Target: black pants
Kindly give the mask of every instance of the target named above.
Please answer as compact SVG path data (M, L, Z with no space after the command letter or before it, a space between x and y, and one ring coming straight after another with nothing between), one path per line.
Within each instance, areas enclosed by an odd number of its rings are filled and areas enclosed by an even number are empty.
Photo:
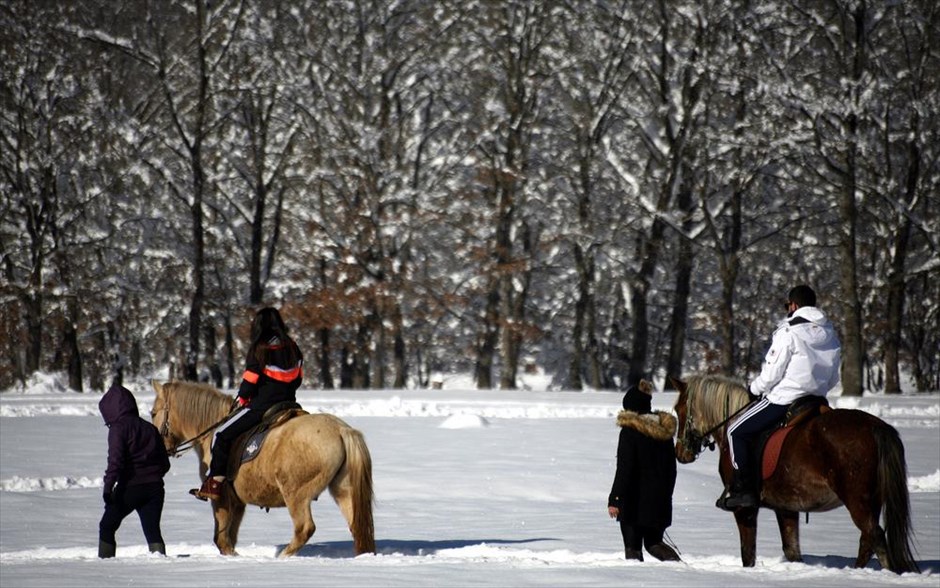
M778 405L770 403L768 399L763 398L750 404L729 426L727 430L727 435L730 442L730 454L732 465L734 469L751 475L754 458L750 454L751 449L750 442L763 431L769 428L784 417L790 405Z
M640 551L644 545L648 549L653 546L663 542L664 528L652 527L638 525L631 523L620 521L621 532L625 548L626 550Z
M230 452L233 444L240 435L260 423L263 417L263 412L244 407L216 429L211 450L212 454L209 471L209 476L226 476L228 472Z
M116 545L115 535L123 520L133 511L137 511L147 543L164 543L160 527L165 494L163 480L157 482L119 487L115 491L111 504L106 504L104 513L99 525L99 540L112 545Z

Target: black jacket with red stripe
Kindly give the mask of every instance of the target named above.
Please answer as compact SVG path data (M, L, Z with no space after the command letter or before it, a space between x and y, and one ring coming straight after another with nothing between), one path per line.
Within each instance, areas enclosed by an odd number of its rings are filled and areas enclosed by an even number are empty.
M303 380L303 357L292 340L286 344L295 347L296 362L292 363L288 346L274 342L268 349L266 365L262 366L253 353L249 353L243 378L237 395L249 401L249 408L261 412L280 402L287 401L296 402L296 392Z

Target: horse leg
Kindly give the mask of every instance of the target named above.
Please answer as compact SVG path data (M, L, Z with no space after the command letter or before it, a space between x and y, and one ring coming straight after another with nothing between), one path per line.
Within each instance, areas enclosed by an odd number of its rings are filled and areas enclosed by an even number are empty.
M861 531L858 554L855 564L855 568L864 568L868 563L874 553L884 569L890 569L884 530L879 525L880 509L876 508L873 512L870 506L866 506L868 501L850 497L844 503L855 525Z
M791 511L777 510L775 512L781 537L784 554L787 560L791 562L802 562L801 551L799 537L799 513Z
M231 546L233 554L235 554L235 547L237 542L240 526L243 520L246 509L246 504L240 501L234 501L230 506L230 515L227 533L228 541Z
M214 532L214 541L222 555L237 555L235 548L237 537L237 531L243 517L245 508L244 504L239 505L227 500L223 496L222 500L213 502L213 512L215 521Z
M351 532L354 530L353 518L354 514L354 508L351 489L349 486L348 478L345 474L345 465L335 479L330 483L329 488L330 493L344 517Z
M300 492L289 495L284 494L287 503L287 507L294 525L294 534L292 540L278 556L287 557L293 555L303 547L314 533L316 529L311 510L312 497L306 493Z
M742 565L745 567L754 567L756 560L756 546L757 520L758 508L742 508L735 511L734 514L739 532L741 549Z

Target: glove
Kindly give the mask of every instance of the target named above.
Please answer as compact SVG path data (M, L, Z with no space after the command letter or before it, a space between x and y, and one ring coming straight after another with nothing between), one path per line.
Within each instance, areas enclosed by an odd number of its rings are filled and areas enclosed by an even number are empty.
M753 387L753 383L749 384L747 389L748 393L752 400L757 400L761 398L763 394L761 394L754 392Z
M237 399L238 405L239 407L243 407L247 406L250 402L250 400L244 397L238 396Z
M103 494L103 500L106 505L112 505L114 500L112 491L108 490L105 490Z

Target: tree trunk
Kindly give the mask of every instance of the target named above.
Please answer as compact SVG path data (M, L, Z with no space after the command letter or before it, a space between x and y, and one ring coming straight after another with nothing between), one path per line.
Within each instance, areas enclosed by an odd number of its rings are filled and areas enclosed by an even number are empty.
M492 374L496 345L500 331L498 310L499 294L495 286L495 280L492 280L487 296L482 328L483 332L477 335L476 350L476 360L474 373L477 389L493 389Z
M682 374L687 325L689 302L691 291L691 279L693 268L694 253L691 240L685 236L690 233L692 226L692 195L690 190L682 189L678 195L677 204L684 213L683 228L684 234L679 235L679 251L675 269L675 288L671 321L671 334L669 351L666 367L666 374ZM667 389L671 387L671 383L667 378L666 385Z
M318 330L320 346L318 358L320 381L324 389L333 389L334 385L330 365L330 353L331 349L330 342L330 330L325 327Z
M384 322L384 305L380 303L376 303L373 308L373 312L369 318L369 330L370 338L375 342L370 354L371 358L370 363L372 367L371 372L370 386L375 389L384 389L386 384L386 375L387 369L386 360L387 332Z
M584 347L582 341L584 330L585 316L587 309L588 284L585 275L587 271L584 254L580 244L575 244L573 250L576 271L578 276L578 294L574 309L574 322L572 330L572 347L569 362L566 388L577 391L582 390L582 375L584 352Z
M513 264L521 268L514 274L521 284L518 290L514 288L514 280L506 278L512 291L510 310L511 324L502 332L508 336L505 342L506 349L503 370L504 377L501 378L501 389L515 389L518 372L519 361L526 328L526 317L525 310L531 283L531 276L536 244L538 236L534 235L528 223L523 223L520 237L523 246L524 264Z
M203 182L201 166L196 165L193 173L197 178L194 182L194 200L190 210L193 224L193 290L189 315L189 344L184 371L184 379L191 381L198 381L198 362L200 354L200 347L202 316L202 310L205 302L204 279L204 267L205 263L203 217L202 210L202 186Z
M732 376L737 374L734 301L737 279L739 273L742 231L742 210L743 194L737 188L732 194L730 205L731 211L731 224L728 234L719 233L709 216L709 221L715 243L721 289L718 309L719 351L719 369L721 373Z
M840 276L840 286L843 309L842 366L842 387L844 396L861 396L863 391L863 362L864 354L861 323L861 307L858 296L858 285L856 267L856 235L857 215L854 183L850 182L842 191L839 202L840 220L838 251L841 260L839 272Z
M64 344L68 358L67 363L67 368L69 388L78 392L83 392L82 358L78 341L78 335L75 326L78 319L77 314L77 304L73 297L68 302L68 317L64 335Z
M896 236L887 283L886 329L884 347L885 379L885 394L901 394L901 389L899 367L905 297L905 264L909 247L912 224L907 215L900 219L900 226ZM907 154L908 160L905 194L905 205L914 202L920 177L920 164L921 154L917 142L911 139L908 144ZM919 125L919 117L915 110L912 116L912 132L916 136Z
M654 219L650 234L642 239L638 253L641 261L641 266L631 290L631 301L633 316L632 350L629 361L628 386L637 384L640 380L648 376L646 363L649 343L648 303L647 299L658 259L658 255L666 226L658 216Z
M111 367L111 373L112 379L111 386L119 385L123 385L124 367L124 359L121 352L121 333L113 321L109 320L106 325L108 348L108 362Z
M370 385L369 344L371 336L367 322L361 323L357 331L355 346L350 359L351 363L352 376L351 387L355 389L367 389Z
M251 227L250 257L249 266L249 302L253 305L261 304L263 297L263 290L261 282L261 263L263 244L263 232L264 216L267 192L264 185L263 177L256 177L254 210ZM260 168L256 174L261 173Z
M865 352L862 334L862 316L857 271L856 251L858 214L856 200L857 193L859 121L856 108L847 116L847 126L845 170L838 205L840 224L838 247L840 262L840 282L844 316L842 348L842 378L843 396L861 396L863 392L863 367ZM855 26L853 77L853 105L858 106L859 96L865 64L866 39L865 8L864 3L858 5L853 15Z
M666 374L681 374L683 368L684 350L687 328L689 301L691 290L690 284L693 266L693 253L691 241L683 237L679 249L679 256L676 263L675 291L671 321L672 328L671 333L669 355L667 359ZM672 385L667 380L667 389Z
M235 351L234 338L230 311L226 311L224 318L225 360L228 377L228 388L233 389L236 385L236 374Z
M404 335L403 318L400 304L396 301L394 307L392 322L393 352L393 360L395 376L392 386L396 389L401 389L405 388L407 384L408 372L406 346Z
M206 124L209 85L208 60L203 32L206 16L204 3L196 2L196 35L199 73L198 92L196 99L196 119L192 142L189 152L193 186L192 203L190 207L193 241L193 291L189 315L189 345L183 377L191 381L197 381L203 307L205 302L204 276L205 272L205 252L203 206L205 187L205 174L202 147Z
M23 296L24 321L26 325L26 332L27 342L25 350L25 375L31 375L40 369L41 362L43 323L42 319L43 305L43 299L39 285L35 284L38 280L30 280L30 291Z
M885 394L901 394L899 363L905 291L904 268L911 226L910 221L903 221L898 233L887 286L886 329L884 347L885 379Z
M216 330L212 324L207 322L203 324L203 329L206 348L206 363L209 370L210 380L217 389L221 389L223 384L223 377L221 368L218 359Z

